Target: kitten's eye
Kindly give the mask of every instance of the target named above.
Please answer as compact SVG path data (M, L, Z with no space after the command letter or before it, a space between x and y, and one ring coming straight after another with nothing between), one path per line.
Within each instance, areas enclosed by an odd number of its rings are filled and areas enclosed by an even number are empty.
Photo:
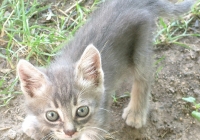
M89 107L85 106L81 106L83 107L79 107L76 112L76 115L79 117L84 117L88 115L89 111Z
M57 112L53 111L47 111L46 114L47 121L48 120L52 122L54 122L58 120L59 118L59 116Z

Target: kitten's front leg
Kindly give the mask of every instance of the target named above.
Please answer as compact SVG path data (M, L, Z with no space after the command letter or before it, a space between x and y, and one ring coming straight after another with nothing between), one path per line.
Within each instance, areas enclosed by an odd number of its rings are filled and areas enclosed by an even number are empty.
M38 140L44 138L46 134L44 133L46 132L42 132L40 128L40 126L36 117L31 115L30 115L26 116L26 117L22 125L23 132L28 136L33 139L36 140Z
M135 81L133 85L131 93L131 97L130 101L128 105L124 110L122 117L124 119L125 119L127 125L132 126L130 127L140 128L144 125L146 124L146 120L148 111L148 98L150 90L150 86L148 82L147 84L147 81Z

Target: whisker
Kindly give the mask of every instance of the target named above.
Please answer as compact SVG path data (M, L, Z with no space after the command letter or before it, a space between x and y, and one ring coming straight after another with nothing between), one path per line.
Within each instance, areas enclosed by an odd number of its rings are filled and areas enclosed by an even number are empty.
M86 129L94 129L98 130L108 135L111 135L109 132L101 128L97 127L85 127L79 130L82 131ZM92 130L92 131L93 131L94 130Z
M105 111L109 113L112 111L102 108L98 108Z
M109 132L105 130L98 127L89 127L92 128L102 131L100 132L103 132L107 134L111 134Z
M50 133L46 135L46 136L41 139L42 140L49 140L47 139L53 135L53 132L50 132Z
M95 135L90 132L89 134L86 134L90 139L95 140Z
M99 139L99 140L103 140L101 139L105 140L104 139L101 135L94 131L91 132L93 132L93 136Z
M55 137L54 133L52 136L51 134L50 140L58 140L56 139L55 139L54 135Z
M45 129L45 127L42 127L41 131L42 133Z

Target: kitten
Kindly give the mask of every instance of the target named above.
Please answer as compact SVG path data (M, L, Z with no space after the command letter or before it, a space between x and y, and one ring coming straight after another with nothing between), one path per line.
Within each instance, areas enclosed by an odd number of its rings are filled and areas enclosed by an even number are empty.
M94 12L94 13L88 21L75 35L72 41L64 47L60 54L55 59L46 69L41 69L36 67L24 60L20 60L17 66L17 71L20 81L22 90L25 96L27 111L27 115L22 126L25 133L30 137L36 140L40 139L51 138L67 140L95 140L104 139L102 134L106 134L109 120L109 109L111 101L111 95L123 80L127 77L132 77L134 82L132 88L130 101L128 105L124 110L122 117L125 121L127 125L137 128L139 128L145 125L148 111L148 98L151 88L153 72L152 65L152 27L155 26L155 18L158 16L177 16L189 10L190 7L194 1L186 1L175 5L166 1L154 0L108 0L108 2L102 3L101 8Z

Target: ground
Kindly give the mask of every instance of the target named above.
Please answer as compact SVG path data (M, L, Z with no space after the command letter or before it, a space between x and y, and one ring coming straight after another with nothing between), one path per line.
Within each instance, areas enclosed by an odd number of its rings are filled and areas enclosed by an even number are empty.
M129 98L127 97L117 99L117 101L113 101L112 110L112 118L110 134L105 137L109 140L179 140L200 140L200 123L190 115L193 109L191 104L186 103L182 99L183 97L194 96L200 103L200 46L199 48L200 40L196 37L186 37L179 41L191 46L188 48L173 44L157 45L154 49L155 54L154 57L156 62L158 62L155 67L155 80L152 84L152 90L150 98L149 114L146 126L140 129L135 129L127 126L121 116L124 107L128 104ZM4 107L0 107L0 140L30 140L26 135L22 133L21 124L25 116L24 102L24 98L22 94L15 94L8 104ZM129 83L124 83L119 90L116 91L118 97L130 91L130 87ZM7 69L7 61L0 57L0 74L4 73ZM15 77L15 71L10 76L11 82ZM19 86L15 89L19 91Z

